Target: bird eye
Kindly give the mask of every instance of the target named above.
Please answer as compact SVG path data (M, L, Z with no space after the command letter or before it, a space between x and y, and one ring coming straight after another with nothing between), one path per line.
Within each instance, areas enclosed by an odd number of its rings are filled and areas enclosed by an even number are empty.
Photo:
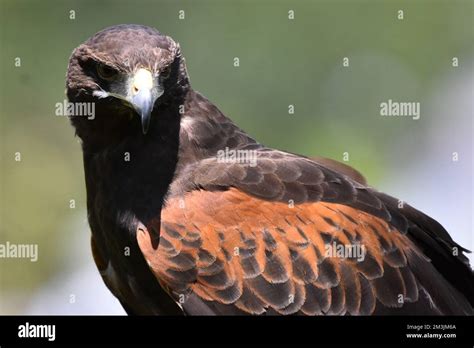
M169 66L162 68L160 71L160 75L161 77L166 79L167 78L170 76L171 68Z
M98 64L97 67L97 72L100 78L104 79L105 80L110 80L115 78L118 73L118 71L111 67L104 64Z

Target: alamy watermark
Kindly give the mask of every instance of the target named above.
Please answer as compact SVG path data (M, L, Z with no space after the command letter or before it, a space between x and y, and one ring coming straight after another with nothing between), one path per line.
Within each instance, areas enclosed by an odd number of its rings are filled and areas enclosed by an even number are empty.
M89 120L95 120L95 103L91 102L70 102L64 99L63 102L59 102L55 104L55 116L68 116L75 117L73 116L85 117Z
M364 245L358 244L341 244L334 242L331 244L327 244L325 247L325 256L334 258L355 259L359 262L364 261L366 253L366 249Z
M21 258L30 259L31 262L36 262L38 259L38 244L14 244L7 241L4 243L0 243L0 258Z
M246 164L254 168L257 164L257 150L231 149L226 146L224 150L218 150L216 158L218 163L233 163Z
M55 341L56 326L53 324L31 324L27 322L18 326L18 338L45 338L49 341Z
M393 101L390 99L386 102L382 102L380 105L380 116L391 116L410 117L414 120L420 119L421 113L420 106L420 102L401 102Z

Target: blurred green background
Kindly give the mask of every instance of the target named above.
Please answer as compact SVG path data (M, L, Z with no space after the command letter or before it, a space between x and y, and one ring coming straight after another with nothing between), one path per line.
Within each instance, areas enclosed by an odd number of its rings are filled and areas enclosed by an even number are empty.
M66 117L54 116L55 104L64 100L65 76L69 57L73 49L97 31L114 24L135 23L153 26L179 41L186 60L193 87L206 96L246 131L266 145L310 156L317 155L342 160L344 151L349 153L349 164L362 172L373 186L411 203L443 223L454 237L468 248L472 248L472 142L474 33L473 28L473 1L269 1L208 1L64 1L0 0L0 53L0 151L0 243L38 243L39 259L34 263L28 260L0 259L0 313L121 313L115 303L103 304L110 298L92 264L89 248L84 181L80 146ZM421 102L421 119L380 117L379 104L388 100ZM452 152L460 153L458 162L452 162ZM452 57L459 58L459 67L452 67ZM349 57L349 67L342 67L343 57ZM290 103L296 109L293 115L287 114ZM399 9L404 10L404 20L397 19ZM15 161L15 152L21 152L21 162ZM239 57L240 67L234 67L234 57ZM16 57L21 58L21 67L15 67ZM76 208L70 209L70 199L75 199ZM294 20L287 18L290 10L294 11ZM184 10L185 18L179 19L179 10ZM70 19L70 10L75 11L75 19Z

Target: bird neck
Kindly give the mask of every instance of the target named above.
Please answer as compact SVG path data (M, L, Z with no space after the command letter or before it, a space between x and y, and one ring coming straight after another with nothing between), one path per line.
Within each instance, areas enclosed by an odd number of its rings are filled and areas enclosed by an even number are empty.
M179 149L178 163L175 176L176 176L187 166L199 161L207 158L216 157L220 151L225 151L228 149L251 149L262 148L263 146L256 141L236 125L228 118L214 105L206 98L196 91L190 90L187 94L183 106L184 106L180 122Z
M88 198L93 205L94 196L98 191L106 200L109 213L121 212L112 218L125 221L131 216L144 223L159 215L163 201L174 174L177 162L179 143L179 112L171 107L164 107L154 121L146 135L140 132L128 134L123 139L109 138L109 143L90 141L96 138L89 138L83 139L83 151Z

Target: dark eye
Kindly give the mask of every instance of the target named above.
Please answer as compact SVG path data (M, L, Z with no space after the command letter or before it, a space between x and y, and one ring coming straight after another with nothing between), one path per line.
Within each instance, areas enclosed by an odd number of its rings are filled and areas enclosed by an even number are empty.
M118 71L111 67L104 64L98 64L97 67L97 72L100 78L104 79L105 80L111 80L115 78L118 74Z
M171 68L168 66L166 67L165 67L161 69L160 70L160 76L165 79L169 77L171 72Z

